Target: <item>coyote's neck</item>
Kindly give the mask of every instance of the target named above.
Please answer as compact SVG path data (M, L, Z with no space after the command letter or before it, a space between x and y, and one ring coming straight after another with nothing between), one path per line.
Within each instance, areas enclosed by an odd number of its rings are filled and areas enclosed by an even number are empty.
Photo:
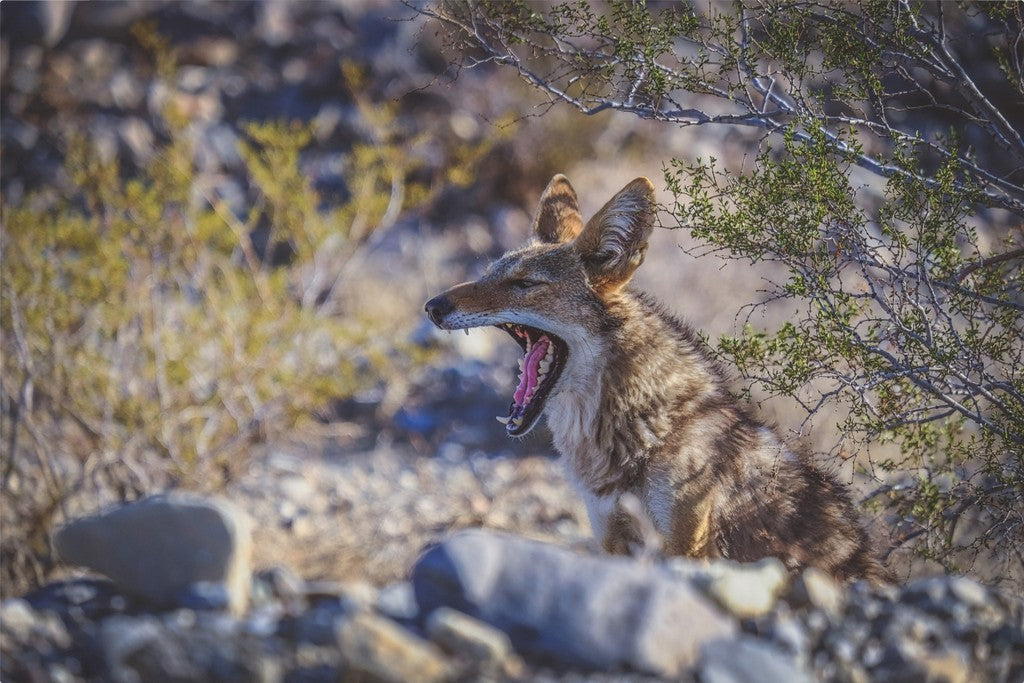
M600 401L600 382L592 391L567 390L550 399L548 411L548 423L552 433L555 447L576 479L588 489L595 490L600 486L609 483L606 468L601 465L608 460L601 450L596 438L597 431L595 427Z
M691 341L680 337L662 315L635 299L623 301L618 332L599 343L590 343L590 353L583 357L571 355L561 391L549 400L548 421L556 447L580 485L599 495L635 488L644 476L648 461L664 446L678 420L702 393L717 390L718 382L699 359Z
M596 425L601 402L603 365L606 349L587 344L570 351L570 358L563 377L564 389L550 398L547 413L549 427L552 433L555 447L571 471L572 475L588 488L594 488L589 484L593 480L602 480L604 476L599 461L607 459L600 457L588 457L587 453L597 455L599 451Z

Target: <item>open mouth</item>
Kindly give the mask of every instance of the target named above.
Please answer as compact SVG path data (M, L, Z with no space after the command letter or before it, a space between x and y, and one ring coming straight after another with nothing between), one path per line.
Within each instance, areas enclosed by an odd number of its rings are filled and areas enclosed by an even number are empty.
M506 425L507 433L512 436L523 436L533 428L543 410L544 404L562 371L568 356L568 347L562 339L544 330L521 324L505 323L496 326L509 333L523 349L525 355L519 362L520 376L507 417L497 417L498 421Z

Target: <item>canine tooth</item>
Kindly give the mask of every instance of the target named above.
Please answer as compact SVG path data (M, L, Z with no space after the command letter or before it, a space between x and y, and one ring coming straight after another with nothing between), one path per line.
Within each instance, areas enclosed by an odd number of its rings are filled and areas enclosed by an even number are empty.
M509 423L510 419L509 417L496 416L496 420L504 425L506 425Z
M523 371L525 366L525 359L521 357L518 361L518 366L520 371Z
M523 418L519 417L520 418L513 418L511 421L513 425L517 427L521 426L523 422Z

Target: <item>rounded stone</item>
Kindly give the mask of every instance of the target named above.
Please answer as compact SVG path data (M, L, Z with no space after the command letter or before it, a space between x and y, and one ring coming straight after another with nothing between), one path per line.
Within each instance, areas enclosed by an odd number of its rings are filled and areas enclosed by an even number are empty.
M58 530L53 541L59 557L65 562L90 568L107 576L122 590L160 606L173 606L197 581L223 585L229 607L237 614L245 609L251 584L250 561L252 550L251 523L245 514L225 501L183 493L173 493L148 498L120 506L93 516L76 519Z

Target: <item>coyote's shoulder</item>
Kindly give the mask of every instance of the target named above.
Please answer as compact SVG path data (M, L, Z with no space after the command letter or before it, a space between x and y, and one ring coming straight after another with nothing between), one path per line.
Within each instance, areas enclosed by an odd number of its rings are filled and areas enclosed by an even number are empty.
M450 329L496 325L508 331L524 350L521 376L506 418L500 418L511 435L525 434L546 413L554 441L586 503L594 532L609 552L627 552L636 534L634 519L615 503L624 492L634 494L665 539L666 552L697 557L725 557L742 561L776 555L791 567L816 566L842 579L864 577L879 580L885 577L844 488L790 447L728 392L722 371L709 360L697 335L646 295L632 291L626 284L642 261L653 224L653 186L643 177L628 184L584 226L574 192L564 176L556 176L545 191L535 225L536 241L497 260L479 280L458 285L428 302L427 311L437 325Z

